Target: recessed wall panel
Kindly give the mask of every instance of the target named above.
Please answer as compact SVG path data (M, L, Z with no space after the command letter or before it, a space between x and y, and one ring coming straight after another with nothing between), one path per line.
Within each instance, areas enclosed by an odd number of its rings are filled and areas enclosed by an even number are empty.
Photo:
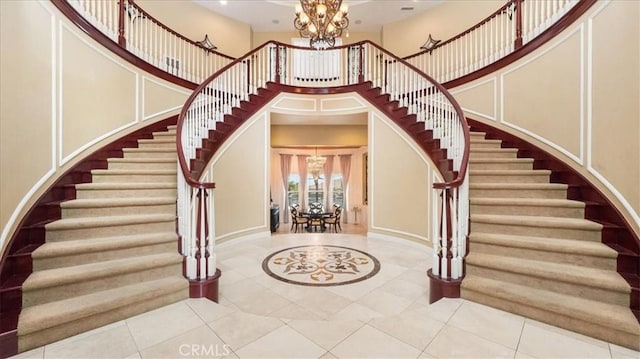
M1 79L0 86L0 231L4 232L10 218L25 194L55 166L53 155L53 90L52 67L54 59L53 55L52 16L38 1L0 1L0 50L2 57L0 64Z
M579 28L554 47L545 52L531 58L502 75L503 93L503 112L502 121L507 124L518 129L533 133L544 140L553 144L579 160L581 156L581 132L583 97L582 88L583 72L582 74L581 28Z
M592 44L591 58L592 64L591 73L592 103L590 127L591 160L591 168L604 177L626 198L636 213L640 213L640 44L640 3L636 1L612 1L591 19ZM612 36L608 29L616 29L615 33L620 36ZM635 13L635 19L624 14Z
M61 26L60 89L61 118L59 119L61 128L62 158L66 159L76 151L103 135L136 121L137 103L137 76L135 72L124 67L104 52L84 41L75 31L65 26Z

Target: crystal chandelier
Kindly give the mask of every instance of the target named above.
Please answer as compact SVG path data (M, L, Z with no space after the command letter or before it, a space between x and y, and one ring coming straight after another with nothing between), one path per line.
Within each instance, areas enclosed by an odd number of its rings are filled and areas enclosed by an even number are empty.
M314 180L317 183L320 173L323 169L326 159L325 157L321 157L317 155L317 148L316 146L315 155L311 156L306 159L309 172L311 173Z
M341 36L343 30L346 30L349 24L348 16L348 5L340 0L300 0L295 9L296 17L293 24L303 38L310 38L310 47L317 49L325 49L335 46L335 38Z

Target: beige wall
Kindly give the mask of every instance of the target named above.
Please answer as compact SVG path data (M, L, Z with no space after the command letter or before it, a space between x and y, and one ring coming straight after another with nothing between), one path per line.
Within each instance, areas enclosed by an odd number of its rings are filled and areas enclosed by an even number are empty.
M273 125L271 131L271 146L305 145L310 146L316 145L320 146L324 145L337 146L367 146L367 125L335 125L331 126L319 125L312 125L308 126L300 125Z
M214 191L215 205L216 240L223 241L242 236L269 231L268 211L269 201L268 185L269 173L269 151L267 151L269 139L269 123L267 111L261 111L250 119L226 142L209 164L208 178L217 184Z
M447 1L422 13L401 21L384 25L382 31L382 45L388 50L401 57L410 55L418 52L431 33L433 38L444 41L468 29L484 19L505 4L506 0L456 0L454 1Z
M612 1L598 3L580 20L534 53L500 71L451 90L469 116L525 138L556 155L584 175L595 184L615 203L635 229L640 232L640 107L640 1Z
M4 249L17 224L40 195L63 173L83 157L119 137L155 121L177 113L190 92L141 71L122 60L86 36L58 12L52 4L46 2L26 1L0 1L0 79L0 225L1 231L0 246Z
M306 154L316 153L313 149L271 148L270 138L279 138L282 146L300 144L299 140L291 139L292 143L286 143L284 137L269 132L315 133L314 145L337 144L330 138L335 130L352 126L324 126L320 125L270 126L275 111L281 111L285 106L293 111L328 109L337 113L349 113L357 103L364 105L368 118L367 125L353 126L360 136L363 129L367 131L364 145L354 148L319 149L318 154L323 156L343 154L351 154L352 158L348 196L348 210L345 215L350 223L356 222L352 208L359 205L358 223L367 229L369 235L402 238L422 243L430 240L430 194L432 190L433 167L425 153L399 127L354 93L318 96L293 94L281 94L264 107L264 111L271 113L268 120L262 111L242 127L247 131L239 131L224 145L224 149L209 163L207 172L216 184L215 197L215 218L217 239L221 241L242 237L250 237L269 230L267 214L270 194L274 202L281 206L281 223L289 213L284 207L284 191L281 173L279 153ZM364 169L363 156L368 153L368 172L369 201L368 205L363 202ZM293 171L297 169L297 157L293 156ZM339 162L336 158L334 162L334 170ZM270 173L263 173L266 165Z
M194 41L201 41L208 33L209 39L218 47L217 51L233 57L238 57L246 53L251 49L252 39L252 33L250 25L225 17L191 1L181 0L136 0L137 4L159 21L180 34Z
M369 233L394 236L423 242L429 239L429 230L431 187L432 168L425 154L405 133L389 120L375 111L370 114L369 176Z

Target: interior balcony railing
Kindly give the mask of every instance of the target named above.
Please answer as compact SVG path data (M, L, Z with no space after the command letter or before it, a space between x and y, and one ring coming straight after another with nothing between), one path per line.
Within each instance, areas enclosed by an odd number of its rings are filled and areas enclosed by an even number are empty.
M120 47L156 68L182 79L195 84L199 84L216 71L231 62L233 58L207 47L202 43L196 42L181 35L160 22L131 0L54 0L54 4L59 7L68 4L85 20Z
M456 80L493 64L504 58L540 36L549 28L571 13L573 8L578 14L595 2L591 0L511 0L476 25L445 41L432 44L422 51L404 58L409 63L431 76L440 83Z
M196 161L197 154L203 151L215 151L220 145L211 150L207 144L228 139L229 122L238 120L243 108L264 104L259 101L266 93L304 87L324 88L350 86L369 89L393 107L407 109L405 128L420 127L429 132L439 144L452 166L448 171L437 167L441 182L434 183L433 224L433 249L432 278L445 281L459 281L463 275L469 218L468 177L467 169L469 138L468 126L460 106L444 87L420 70L375 44L367 41L320 51L270 41L234 61L208 78L191 95L184 106L178 119L177 134L179 167L178 186L178 230L182 240L182 253L185 258L185 276L194 281L205 281L216 275L214 199L214 186L203 164Z
M445 41L437 43L427 49L404 58L409 63L449 88L474 79L493 66L506 66L511 55L535 40L540 42L533 49L554 35L548 33L551 28L566 26L590 7L597 0L510 0L501 7L476 25ZM194 88L214 72L231 62L233 58L185 37L161 23L132 0L50 0L69 17L74 17L65 11L66 6L78 14L78 18L87 23L115 44L151 66L188 82L190 88Z

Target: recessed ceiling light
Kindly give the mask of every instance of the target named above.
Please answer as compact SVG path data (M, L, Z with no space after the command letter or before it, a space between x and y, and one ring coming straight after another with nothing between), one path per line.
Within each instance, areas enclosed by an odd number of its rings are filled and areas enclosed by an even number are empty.
M281 22L279 20L275 19L271 21L273 22L271 23L275 24L279 24Z
M227 0L221 0L219 1L221 5L227 5Z
M353 23L357 24L355 25L359 25L363 22L361 20L357 20Z
M401 9L399 10L404 11L413 11L414 9L414 7L401 7Z

